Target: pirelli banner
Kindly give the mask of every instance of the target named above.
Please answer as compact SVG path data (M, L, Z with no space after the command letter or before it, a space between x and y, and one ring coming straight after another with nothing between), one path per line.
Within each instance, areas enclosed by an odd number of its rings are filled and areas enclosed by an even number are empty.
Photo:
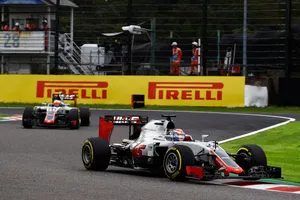
M245 77L238 77L188 76L96 76L50 75L0 75L0 82L3 87L0 94L0 102L20 102L29 103L50 102L52 93L57 92L62 92L68 94L77 94L79 104L131 104L131 95L145 95L145 105L191 106L225 106L244 107L244 99Z

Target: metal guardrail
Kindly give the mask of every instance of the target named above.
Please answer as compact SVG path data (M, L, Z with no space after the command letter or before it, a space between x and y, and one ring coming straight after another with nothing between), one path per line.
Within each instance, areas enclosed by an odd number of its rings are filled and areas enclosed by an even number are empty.
M80 47L71 39L70 34L66 33L64 33L59 35L59 37L62 39L58 42L64 47L64 50L67 55L61 54L60 55L60 56L65 63L70 66L71 70L75 73L77 73L77 71L81 71L82 73L86 75L91 74L93 75L94 74L92 70L88 66L84 67L85 66L81 65L81 54L82 52ZM76 67L78 70L73 71Z

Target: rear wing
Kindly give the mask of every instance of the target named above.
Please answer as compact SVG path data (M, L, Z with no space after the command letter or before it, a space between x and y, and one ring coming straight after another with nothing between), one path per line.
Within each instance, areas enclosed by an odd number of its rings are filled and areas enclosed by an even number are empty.
M108 141L109 143L111 135L115 125L122 125L129 126L129 138L133 130L135 129L131 127L141 127L148 123L148 117L144 116L140 116L134 115L130 116L118 115L105 115L104 117L100 117L99 120L99 124L98 137L102 138Z
M67 101L74 101L74 107L78 106L77 105L77 99L78 97L74 94L53 94L52 97L52 102L56 101L54 100Z

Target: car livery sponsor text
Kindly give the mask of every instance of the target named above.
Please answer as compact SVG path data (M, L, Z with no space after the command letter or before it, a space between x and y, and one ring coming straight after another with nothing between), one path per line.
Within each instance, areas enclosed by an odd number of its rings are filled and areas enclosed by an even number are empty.
M119 124L126 123L132 123L134 124L139 122L140 118L139 116L114 116L113 119L114 123L121 123Z

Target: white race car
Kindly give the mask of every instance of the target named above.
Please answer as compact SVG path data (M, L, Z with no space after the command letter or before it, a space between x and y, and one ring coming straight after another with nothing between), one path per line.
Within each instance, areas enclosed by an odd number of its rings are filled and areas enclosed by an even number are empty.
M72 129L77 129L81 126L89 126L90 124L91 113L89 108L84 107L78 108L76 106L76 95L53 94L52 99L52 103L43 103L39 106L30 107L26 107L23 112L22 124L24 128L32 128L33 126L44 127L68 127ZM72 107L68 104L63 103L66 100L74 100L74 107Z
M99 133L98 137L89 138L85 140L82 149L82 160L84 165L87 170L105 170L111 165L122 167L147 170L153 172L163 172L170 180L184 180L187 178L195 178L205 180L224 178L236 178L251 179L255 180L263 178L281 178L281 168L277 167L267 166L267 161L265 153L259 146L252 144L242 146L236 154L229 154L215 141L204 142L204 138L209 135L202 135L202 141L194 140L191 136L184 133L182 129L176 128L171 118L176 116L162 115L166 119L152 120L148 121L148 117L136 116L108 116L100 117L99 126ZM124 125L129 126L129 139L125 139L120 143L116 143L110 144L110 136L115 125ZM232 177L231 174L235 174L239 176Z

